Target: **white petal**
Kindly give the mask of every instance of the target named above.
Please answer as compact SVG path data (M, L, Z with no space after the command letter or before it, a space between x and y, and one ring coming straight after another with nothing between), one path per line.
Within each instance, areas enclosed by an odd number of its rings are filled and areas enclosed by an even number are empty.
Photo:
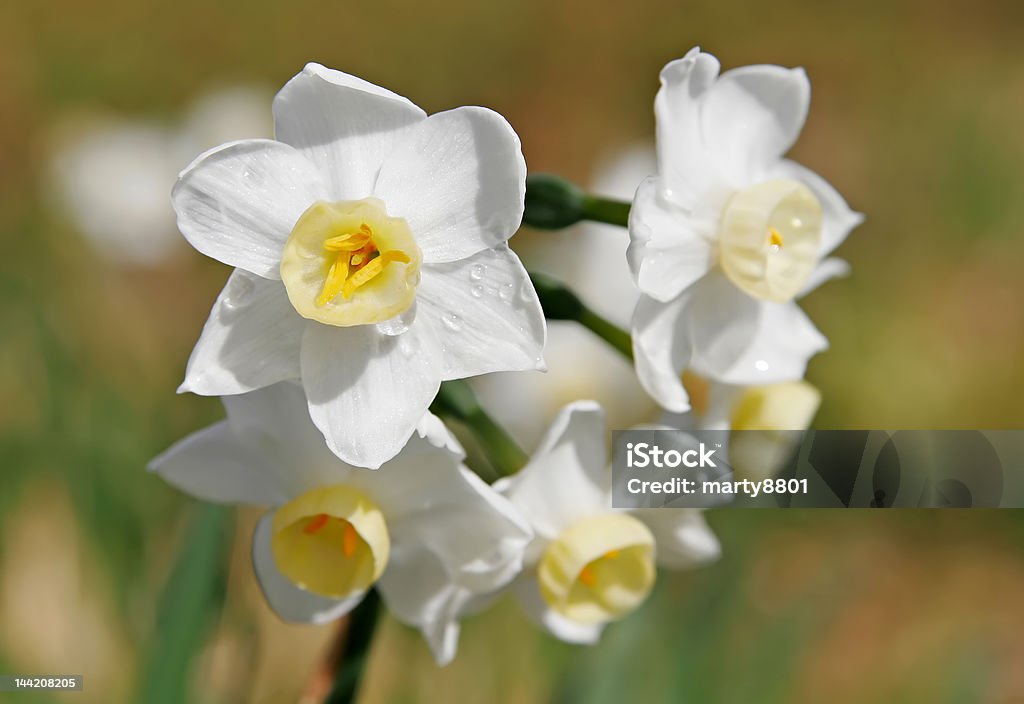
M828 348L827 341L795 302L773 303L760 302L751 327L746 323L737 327L747 337L741 345L739 335L728 342L728 351L718 355L710 351L695 356L692 366L695 372L726 383L744 385L754 385L796 380L803 378L809 358Z
M309 322L303 337L301 353L302 384L306 392L313 421L324 435L331 450L344 461L359 467L376 468L399 452L411 435L438 391L441 375L441 366L436 343L428 326L414 323L405 333L397 336L383 335L372 325L341 328Z
M378 471L359 471L352 475L351 482L371 495L390 523L400 522L407 516L413 516L432 507L467 497L467 487L460 470L463 454L460 447L443 442L436 426L422 422L398 455L391 459ZM440 421L428 412L423 418Z
M519 227L523 215L526 168L518 136L504 118L490 110L478 107L463 107L430 116L406 134L383 164L374 191L384 202L390 215L405 218L422 250L424 264L455 261L505 242Z
M315 487L344 482L348 474L356 469L341 462L328 448L323 436L311 420L306 397L300 384L296 382L281 382L249 393L223 397L222 401L227 411L228 421L238 439L266 459L272 469L280 478L278 483L287 490L287 498L292 498Z
M690 362L692 351L687 332L681 318L688 300L684 295L666 304L646 296L641 296L635 310L632 325L633 354L638 378L645 391L663 408L679 413L687 412L690 407L688 395L681 381L681 374Z
M227 422L221 421L185 438L150 462L149 470L158 473L169 483L187 493L203 500L220 503L277 504L287 499L287 491L271 467L261 455L240 442Z
M172 202L178 218L178 227L191 244L200 252L227 264L245 269L266 278L278 279L281 250L296 221L307 208L326 194L320 175L313 164L291 146L270 140L245 140L220 146L203 154L181 173L172 192Z
M630 512L649 527L656 540L656 554L658 563L663 566L675 569L688 568L716 560L721 554L721 547L717 538L708 526L701 511L693 509L660 508L639 510Z
M659 193L659 179L652 177L644 181L639 187L630 212L629 222L630 244L627 256L641 292L661 301L669 301L706 274L712 265L713 248L710 243L698 235L687 222L686 214L663 201Z
M472 597L472 593L454 584L446 572L443 564L435 555L418 547L395 543L391 551L388 567L378 583L378 587L392 614L400 621L421 630L438 664L443 666L451 662L456 653L459 633L458 617Z
M743 385L763 384L801 379L809 358L827 347L827 342L795 303L770 303L757 300L738 290L717 268L670 303L664 304L645 297L638 304L633 325L634 353L638 375L643 386L660 405L676 413L688 410L688 400L679 377L686 367L714 381Z
M655 101L655 110L657 134L658 171L662 178L665 195L675 204L690 209L715 182L721 180L716 163L706 149L701 138L700 115L701 101L719 73L720 64L715 57L694 47L684 58L669 62L660 73L661 86Z
M822 247L821 256L826 256L840 245L852 230L864 221L864 215L851 209L838 191L819 175L803 166L790 160L782 160L773 171L773 175L780 178L789 178L802 182L810 188L821 204L823 209Z
M283 620L321 624L335 620L349 612L362 600L364 592L340 600L323 597L301 589L295 585L278 571L270 546L272 533L272 514L268 513L260 519L254 531L252 553L254 571L268 604Z
M417 435L436 447L446 449L460 460L465 457L465 451L457 439L439 417L428 411L421 420L417 427Z
M749 348L757 334L759 314L763 308L763 303L740 290L717 268L694 286L683 294L682 298L687 299L685 311L681 317L685 324L692 353L690 364L694 370L715 380L740 383L732 380L728 373Z
M791 147L797 139L805 121L810 102L810 83L803 69L791 69L768 65L756 65L733 69L722 74L706 94L701 111L701 130L706 147L734 187L744 187L764 178L769 170Z
M835 278L840 278L848 276L851 271L850 265L844 260L834 257L823 260L812 273L808 280L797 296L797 298L802 298L819 287L823 284Z
M213 307L188 363L185 378L178 391L209 395L229 395L242 393L284 380L298 378L300 341L306 323L294 310L280 281L267 280L237 268L232 274Z
M532 535L528 525L513 505L470 471L461 466L430 484L424 482L422 477L414 481L420 488L416 507L408 506L401 516L389 519L389 527L395 542L429 551L441 559L452 582L477 594L489 592L506 585L520 570L524 551ZM415 473L430 471L426 468L405 464L404 468L388 466L374 478L382 481L387 471L389 481L404 481Z
M546 329L544 315L529 276L515 253L505 246L486 250L459 261L446 264L424 265L418 293L418 315L428 319L444 351L442 372L444 380L468 377L496 371L515 371L541 368Z
M506 484L504 493L525 516L537 533L552 540L566 527L580 519L610 507L610 477L607 471L607 453L605 445L605 417L603 409L594 401L579 401L565 407L558 415L528 464Z
M603 630L603 624L588 624L572 621L551 610L541 596L535 572L524 575L513 583L512 590L524 611L530 619L560 640L571 643L589 645L597 643Z
M311 62L281 89L273 103L276 138L298 149L317 165L325 180L331 200L354 200L370 196L381 165L404 130L426 118L425 113L406 98L353 76Z
M730 430L732 423L733 412L739 399L749 387L723 383L710 379L706 407L698 420L700 429L713 429Z

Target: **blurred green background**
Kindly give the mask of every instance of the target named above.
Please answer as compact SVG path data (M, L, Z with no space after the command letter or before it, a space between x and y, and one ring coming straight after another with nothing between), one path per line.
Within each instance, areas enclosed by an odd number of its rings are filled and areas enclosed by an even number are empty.
M225 589L224 609L174 632L201 652L187 682L146 690L143 679L160 670L168 624L157 625L157 605L196 506L143 470L148 460L176 439L222 416L217 400L175 395L186 360L228 269L184 247L153 265L127 264L100 255L47 193L55 138L96 112L176 126L197 94L241 82L273 91L312 59L406 94L429 112L465 104L484 104L506 115L521 136L529 167L589 182L599 156L653 135L652 105L659 67L698 43L729 67L762 62L806 66L814 91L810 119L793 155L831 181L868 220L841 249L855 273L814 293L804 305L833 346L810 365L809 377L825 394L818 428L1009 428L1022 426L1024 379L1024 131L1024 6L1016 2L875 1L839 4L808 0L602 3L547 0L412 3L128 1L17 0L0 4L0 527L0 673L84 673L86 691L63 696L5 695L17 702L171 701L179 684L190 702L297 702L322 658L333 629L283 625L264 607L249 569L247 543L256 514L238 513L228 562L211 553L213 605ZM724 558L706 570L663 575L653 599L594 648L567 647L538 633L510 603L468 621L455 664L437 670L417 634L388 621L372 657L363 702L864 702L1024 702L1024 522L1011 511L857 512L723 512L708 519L723 541ZM523 232L512 241L528 262L541 234Z

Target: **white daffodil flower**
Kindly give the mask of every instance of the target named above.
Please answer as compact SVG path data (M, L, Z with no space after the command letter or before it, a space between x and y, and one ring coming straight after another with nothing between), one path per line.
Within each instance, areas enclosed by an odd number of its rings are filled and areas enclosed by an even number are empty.
M801 131L809 107L810 87L805 71L774 66L747 66L720 74L718 60L696 48L663 68L656 103L658 174L641 183L630 214L629 264L643 295L635 311L632 325L637 372L644 387L664 408L682 413L689 403L679 376L684 368L729 384L752 385L800 379L811 356L827 347L827 342L794 301L828 279L846 272L845 262L826 258L862 219L826 181L805 167L783 158Z
M216 502L267 505L273 508L254 529L252 558L255 572L269 605L285 620L318 623L338 618L351 610L374 584L396 619L421 629L438 662L444 665L454 657L458 635L457 615L472 596L502 587L518 573L531 532L509 502L461 464L464 453L439 419L427 413L402 451L378 471L350 467L330 452L309 416L301 387L285 381L251 393L223 398L228 418L181 441L152 462L150 468L174 486L201 499Z
M181 174L172 194L180 230L196 249L236 268L217 301L191 357L181 390L208 395L235 395L288 379L301 380L314 422L338 457L360 467L377 467L395 455L411 435L443 381L496 371L543 368L544 319L536 294L521 263L505 243L522 221L526 169L517 135L501 116L485 108L465 107L429 116L405 98L349 75L310 64L277 94L273 106L277 139L232 142L203 154Z
M729 463L738 479L762 480L776 475L792 455L800 438L800 431L808 430L821 404L821 395L817 388L804 380L782 382L753 386L738 386L706 379L688 371L683 374L683 383L689 396L691 409L683 414L664 413L661 422L673 428L688 430L733 430L742 432L730 433L728 448Z
M580 401L564 407L526 467L515 475L495 484L528 521L535 533L524 558L524 571L511 587L527 614L555 636L568 642L595 643L605 625L630 613L646 599L655 581L656 563L669 568L688 568L718 558L721 548L699 510L662 508L626 511L612 508L612 480L605 443L605 422L603 408L591 401Z

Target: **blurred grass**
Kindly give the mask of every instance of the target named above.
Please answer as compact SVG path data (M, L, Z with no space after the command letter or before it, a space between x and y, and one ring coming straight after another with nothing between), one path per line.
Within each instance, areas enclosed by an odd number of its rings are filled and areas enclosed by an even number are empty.
M810 378L825 392L820 427L1019 427L1024 419L1024 283L1021 279L1024 139L1019 127L1024 94L1023 9L1018 2L871 2L839 5L798 0L607 4L529 1L501 4L451 0L425 5L400 3L136 2L46 0L0 5L0 414L0 670L67 671L91 666L80 701L127 701L141 653L153 639L156 602L169 572L185 500L142 470L149 458L180 437L221 415L216 400L173 396L192 344L227 271L193 253L153 269L126 269L99 259L45 199L42 187L46 130L73 110L98 107L173 122L191 97L210 85L238 79L278 86L312 59L393 88L432 111L478 102L503 112L521 135L530 168L585 181L601 153L653 134L652 102L660 66L699 42L729 66L762 61L806 66L815 88L811 117L793 155L832 181L869 220L839 252L854 264L854 276L815 293L805 304L833 347L811 363ZM536 633L509 603L468 623L459 660L438 672L416 635L390 622L372 664L364 700L533 702L555 693L560 701L802 701L1003 702L1024 700L1021 656L1024 521L1017 512L716 514L711 518L724 543L724 560L706 570L663 577L652 601L593 649L572 648ZM245 546L253 516L243 513L233 555L227 604L237 612L219 626L202 651L204 701L294 701L328 634L321 629L280 626L268 613L252 583ZM28 603L17 576L56 566L69 564L74 584L44 584ZM51 548L26 555L23 542L47 525L54 528ZM50 632L60 623L84 629L55 649ZM114 666L101 669L88 655L102 641ZM515 242L528 258L536 233L522 233Z

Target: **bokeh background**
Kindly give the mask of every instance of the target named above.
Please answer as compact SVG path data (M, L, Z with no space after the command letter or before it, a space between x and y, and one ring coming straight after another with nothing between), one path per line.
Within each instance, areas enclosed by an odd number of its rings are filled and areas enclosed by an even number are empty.
M16 702L297 702L323 657L333 629L280 624L262 602L247 563L253 513L205 511L143 470L148 460L176 439L222 416L217 400L174 395L192 346L228 269L188 249L174 235L167 196L176 172L206 146L269 131L269 96L310 59L350 72L408 96L430 112L465 104L484 104L505 114L521 136L529 167L593 184L621 150L650 143L658 69L698 43L729 67L762 62L806 66L813 84L812 114L793 155L831 180L869 219L839 251L855 268L852 278L831 283L804 302L833 348L810 363L809 378L825 395L818 428L1013 428L1024 422L1024 130L1024 6L1016 2L742 0L606 3L555 0L396 2L274 2L13 0L0 10L0 673L84 673L86 691L65 695L0 695ZM363 702L1024 702L1024 521L1013 511L720 512L708 516L723 544L724 558L699 572L662 575L653 599L594 648L568 647L537 632L510 603L468 621L456 663L439 671L417 634L388 620L371 657ZM512 240L529 264L554 272L587 260L594 233L524 233ZM194 561L213 575L198 581L174 559L189 531L225 536ZM612 358L591 379L546 380L565 397L584 396L618 372ZM516 429L527 445L558 404L549 399ZM198 653L185 681L168 675L167 650ZM191 621L157 616L189 598L204 605ZM646 404L625 388L622 405L641 414ZM579 348L581 364L602 353Z

